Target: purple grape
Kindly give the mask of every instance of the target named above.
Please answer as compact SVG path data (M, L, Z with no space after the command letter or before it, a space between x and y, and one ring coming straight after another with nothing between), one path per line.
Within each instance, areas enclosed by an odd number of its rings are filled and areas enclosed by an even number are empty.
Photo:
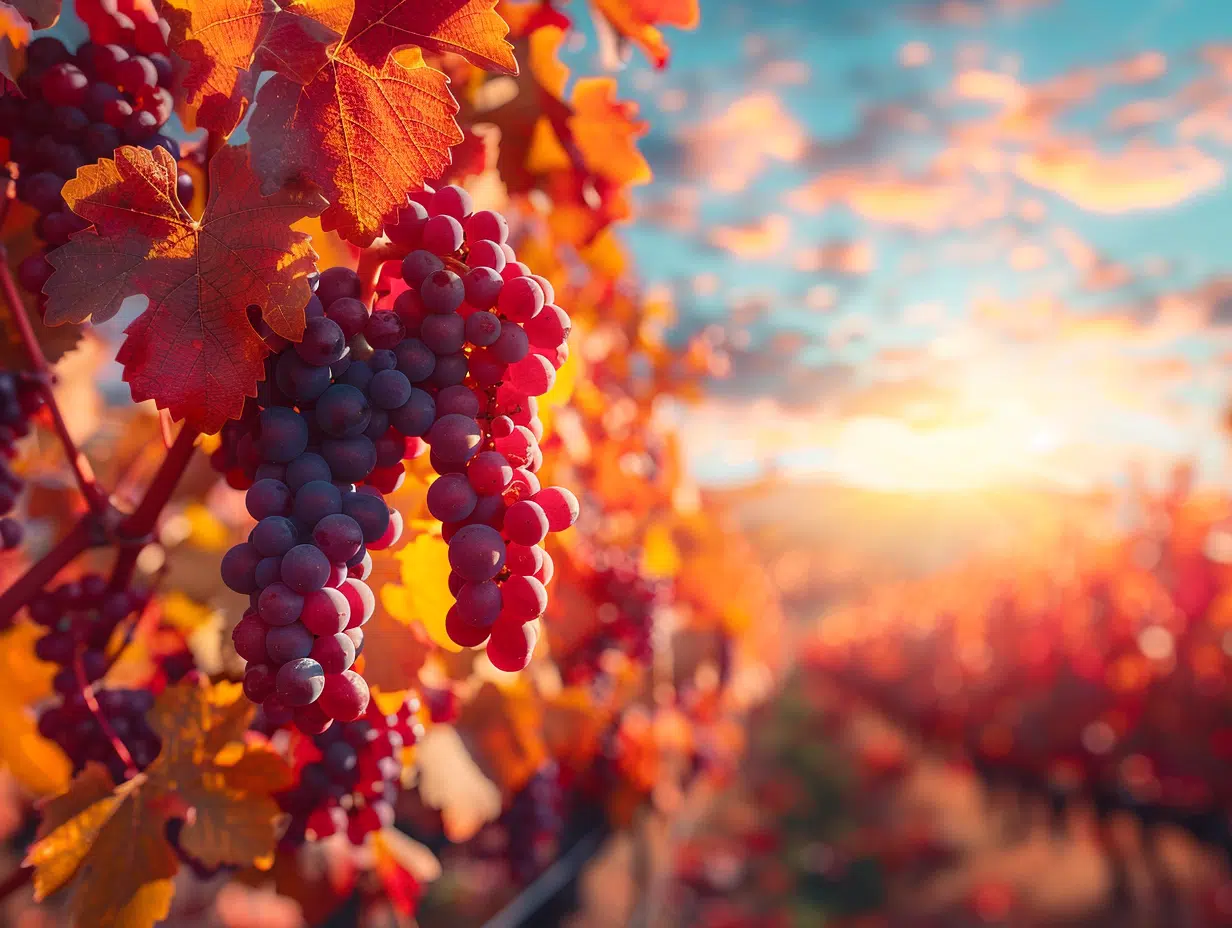
M365 541L361 525L354 519L343 512L324 517L313 529L313 541L331 563L345 563L361 549Z
M505 544L498 531L486 525L471 524L461 527L453 536L449 544L448 556L451 568L471 584L490 580L500 572L505 560Z
M390 424L399 432L408 437L420 437L427 433L436 419L436 405L431 395L422 390L415 388L406 402L401 406L388 412Z
M345 384L334 384L327 389L318 402L315 411L316 421L325 434L337 438L361 435L370 420L370 410L367 396L361 389ZM323 453L324 458L328 463L329 457Z
M459 463L467 461L479 451L482 440L482 433L477 422L472 418L457 414L448 414L439 418L432 426L427 435L427 441L433 452L446 462Z
M265 639L265 648L271 662L275 664L283 664L296 659L308 657L312 651L315 637L301 622L297 621L289 625L269 629Z
M411 383L418 383L427 379L431 374L435 366L436 360L434 353L425 343L418 338L406 338L394 348L397 369L403 373Z
M427 250L420 249L412 252L403 259L402 266L402 276L407 285L417 290L426 278L434 272L444 268L444 263L434 254Z
M325 674L320 664L316 661L305 657L288 662L280 667L276 675L275 693L285 705L295 707L308 705L314 702L321 696L325 683Z
M432 516L442 522L458 522L468 517L475 508L477 497L466 476L459 474L448 474L440 477L430 485L426 495L427 508Z
M493 344L499 336L502 328L500 319L495 314L485 311L478 311L467 317L464 323L464 333L466 341L478 347L486 347Z
M247 511L255 519L260 520L270 516L279 516L289 513L293 498L292 492L288 486L280 481L269 478L256 480L246 493L245 500Z
M398 370L383 370L374 375L368 389L368 394L373 404L383 409L388 410L402 406L410 399L412 391L411 383L405 374Z
M347 352L347 339L342 329L334 320L322 316L309 319L304 331L302 340L294 345L295 353L306 363L316 366L326 366L338 361Z
M326 440L322 445L322 454L329 465L336 479L352 482L358 482L366 478L374 469L376 462L376 451L373 442L363 434L356 436Z
M323 481L328 482L333 478L325 459L315 452L306 452L287 464L285 481L291 490L297 492L305 484L311 481Z
M254 528L251 534L251 542L259 553L265 558L282 556L297 544L298 532L293 520L283 516L269 516L262 519Z
M310 544L301 544L294 547L283 556L281 567L281 581L297 593L308 593L323 588L330 575L330 561L320 549Z
M453 272L443 268L430 273L419 286L419 293L423 306L430 314L454 314L468 294L461 278Z
M296 493L292 511L294 518L306 526L314 526L326 516L342 511L342 492L331 483L323 480L313 480L304 484Z
M354 493L345 497L342 502L342 511L359 525L364 543L369 544L379 540L385 533L389 525L390 517L389 507L382 498L362 493Z

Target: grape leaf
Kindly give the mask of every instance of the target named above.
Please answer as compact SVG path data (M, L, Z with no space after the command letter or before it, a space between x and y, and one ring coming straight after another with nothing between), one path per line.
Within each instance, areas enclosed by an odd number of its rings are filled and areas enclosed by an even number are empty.
M662 34L655 26L662 24L688 29L694 29L699 21L699 0L592 0L592 4L601 17L619 36L638 45L658 68L666 67L670 59L670 51Z
M116 150L116 157L83 168L63 188L68 207L94 225L48 256L55 270L45 287L48 324L110 319L127 296L144 293L150 305L126 330L126 339L118 353L135 401L150 399L203 432L217 431L228 418L239 417L245 397L254 395L269 350L252 326L247 308L254 305L274 332L293 341L301 338L315 257L306 234L290 231L291 222L320 212L325 204L317 194L289 188L262 199L244 148L224 147L210 162L210 197L201 221L194 221L176 197L177 164L165 150L126 147Z
M143 928L167 917L180 861L167 836L170 821L183 820L178 840L181 848L207 866L268 864L275 850L279 809L270 795L290 784L290 769L270 752L241 742L253 709L234 685L203 682L170 687L159 697L149 720L162 739L163 751L147 771L112 789L106 771L92 765L75 779L67 792L44 805L45 825L24 863L34 868L35 899L43 899L71 883L75 885L74 905L78 928Z
M383 65L392 51L410 45L437 51L458 54L478 67L515 75L518 69L510 44L504 40L509 28L494 8L497 0L358 0L344 40L361 60L375 67Z
M399 582L387 583L380 587L379 593L381 605L396 619L404 625L422 628L432 642L448 651L457 652L462 649L450 639L445 628L446 615L453 602L453 597L448 588L448 578L451 570L448 559L448 546L439 536L423 533L394 554L400 570Z
M500 788L486 776L471 756L457 730L447 725L432 725L416 745L417 785L420 797L427 806L440 811L446 836L453 842L463 842L474 836L482 826L500 815L502 803Z
M67 787L72 771L68 759L60 748L40 734L36 722L35 706L52 694L53 665L34 659L34 644L40 636L40 627L21 621L0 634L0 762L23 787L36 795L51 795L62 791Z
M407 191L421 187L425 179L439 175L450 162L449 148L463 139L453 115L459 110L444 74L425 65L418 51L387 60L380 68L363 61L347 46L341 46L308 85L302 85L278 73L260 89L256 109L249 124L255 169L262 178L263 190L273 190L296 180L309 180L324 191L331 204L321 217L325 231L337 229L344 238L363 247L369 246L395 211L405 204Z
M276 70L304 84L326 63L328 45L339 37L337 33L312 17L281 9L273 0L167 0L163 13L170 26L169 47L189 64L183 82L187 104L196 105L195 124L227 136L241 120L246 103L254 96L258 74L264 70Z
M473 699L465 705L456 724L458 730L472 747L476 763L509 797L517 793L548 758L544 741L542 703L527 687L501 688L485 682Z

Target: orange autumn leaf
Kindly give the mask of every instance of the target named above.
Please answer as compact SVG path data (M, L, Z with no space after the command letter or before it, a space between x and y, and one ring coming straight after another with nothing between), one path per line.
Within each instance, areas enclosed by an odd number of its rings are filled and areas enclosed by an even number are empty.
M180 859L168 836L168 823L179 819L178 847L207 866L269 864L276 846L279 810L271 794L291 784L291 769L268 750L242 741L253 711L236 686L184 683L163 692L150 714L150 723L162 740L162 752L147 771L112 789L108 774L98 765L87 766L65 793L44 805L45 826L24 862L34 869L35 898L41 900L72 883L75 887L73 902L78 928L147 928L168 915Z
M648 127L645 121L637 120L638 106L635 102L616 100L616 81L611 78L585 78L577 81L572 94L574 113L568 120L574 141L588 168L595 174L622 186L647 184L652 178L650 167L636 146L637 139L646 134Z
M495 10L496 0L358 0L344 40L361 60L375 67L383 65L392 51L411 45L439 52L457 54L481 68L515 75L518 69L510 44L504 40L509 27Z
M474 756L481 769L509 795L517 793L548 758L543 731L542 704L524 688L509 690L499 688L491 683L485 683L471 702L465 706L456 726L474 748Z
M281 9L268 0L167 0L163 12L170 26L169 45L189 66L183 82L187 104L199 107L195 115L196 124L225 136L240 122L246 103L252 99L261 70L276 70L305 84L326 62L328 43L338 40L339 34L312 17Z
M670 51L662 34L655 26L668 25L686 29L694 29L699 21L699 0L591 0L595 9L619 36L638 45L658 68L666 67L670 58Z
M257 108L249 125L255 166L267 191L296 180L309 180L324 191L331 204L321 217L324 230L337 230L346 239L365 248L380 234L384 225L405 202L407 191L422 187L425 179L438 176L450 163L449 147L463 140L453 115L459 110L444 74L426 66L418 52L400 57L407 65L391 58L378 68L366 63L347 46L340 47L308 85L302 85L278 73L259 91Z
M150 300L147 308L126 330L126 340L117 354L136 401L150 399L200 431L216 432L228 418L239 417L245 397L254 395L269 348L254 329L246 308L256 305L266 323L280 336L298 341L305 323L304 308L311 294L307 276L316 263L307 235L290 231L290 223L319 212L325 204L318 195L290 188L262 198L244 148L224 147L210 162L210 198L201 221L193 220L176 196L177 164L166 151L127 147L117 150L116 157L83 168L63 189L68 207L94 225L48 256L55 271L45 287L48 324L103 322L116 314L125 298L140 293Z

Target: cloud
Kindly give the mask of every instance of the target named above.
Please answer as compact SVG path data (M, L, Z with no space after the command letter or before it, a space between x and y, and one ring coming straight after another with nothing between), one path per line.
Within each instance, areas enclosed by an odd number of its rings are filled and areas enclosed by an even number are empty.
M1110 214L1171 207L1218 185L1223 180L1224 170L1221 162L1192 147L1170 149L1141 146L1110 155L1071 143L1054 145L1020 156L1015 163L1016 172L1025 182L1052 192L1089 211Z
M709 244L745 260L769 259L784 253L791 234L791 224L786 216L779 214L770 214L748 224L721 226L714 226L708 235Z
M687 167L690 173L705 179L718 192L731 193L743 190L773 162L791 163L800 160L806 152L808 138L804 129L784 107L778 97L767 91L757 91L735 101L715 118L687 129L682 136L685 147Z

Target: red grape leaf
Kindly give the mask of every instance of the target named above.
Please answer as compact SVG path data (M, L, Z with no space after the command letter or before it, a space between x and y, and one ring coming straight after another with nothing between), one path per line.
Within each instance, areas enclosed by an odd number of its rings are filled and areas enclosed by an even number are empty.
M110 319L128 295L145 294L150 305L126 330L126 338L117 355L136 401L151 399L200 431L216 432L228 418L239 417L245 397L254 395L268 349L248 318L248 307L255 305L274 332L293 341L302 337L305 307L311 292L307 276L316 266L308 235L290 230L291 223L320 212L325 204L318 194L287 188L263 199L244 148L224 147L210 162L210 196L202 219L195 222L176 198L177 164L165 150L123 147L111 158L83 168L63 188L67 205L94 225L48 255L55 271L45 287L48 324Z
M241 120L246 103L252 99L260 71L273 69L305 84L326 62L328 45L339 38L338 33L308 16L282 10L271 0L167 0L163 13L170 26L169 47L189 64L183 83L187 103L197 106L196 123L222 135L229 134Z
M459 110L444 74L425 65L418 51L398 56L408 67L392 57L377 69L362 60L346 44L332 51L328 62L306 86L277 74L262 87L250 124L254 167L268 191L295 181L309 181L322 188L331 204L321 217L325 231L337 229L344 238L363 247L369 246L395 211L406 203L406 192L421 187L425 179L438 176L450 162L449 147L463 140L453 115Z
M504 39L510 29L495 9L496 0L358 0L344 40L360 59L374 67L383 65L391 52L408 45L459 55L480 68L514 74L518 71L511 47Z

